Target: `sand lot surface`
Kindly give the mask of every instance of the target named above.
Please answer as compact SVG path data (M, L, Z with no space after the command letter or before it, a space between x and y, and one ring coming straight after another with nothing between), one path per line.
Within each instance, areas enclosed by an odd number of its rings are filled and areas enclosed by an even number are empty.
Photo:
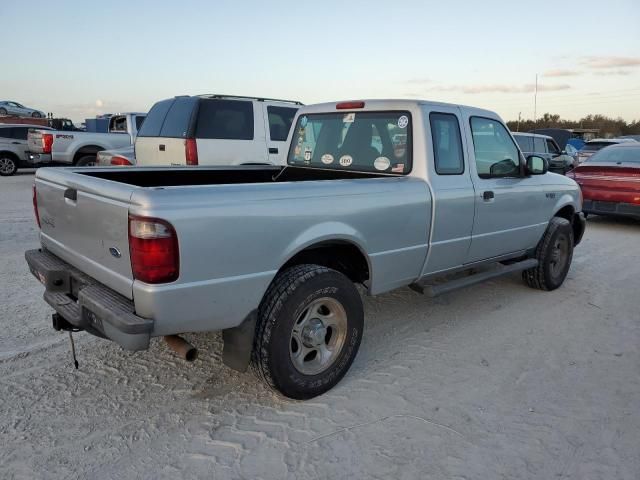
M239 374L221 365L221 340L218 334L185 336L200 349L200 357L191 365L177 358L161 341L153 341L150 351L130 353L85 333L75 334L80 370L72 368L67 334L55 332L50 325L51 310L42 299L43 287L28 273L22 252L39 244L31 204L32 173L23 173L0 181L0 479L69 478L362 479L640 479L640 222L590 217L585 238L574 254L574 262L564 287L549 294L527 288L518 274L432 299L406 289L365 300L366 326L360 353L345 379L329 393L307 402L289 401L269 391L251 373Z

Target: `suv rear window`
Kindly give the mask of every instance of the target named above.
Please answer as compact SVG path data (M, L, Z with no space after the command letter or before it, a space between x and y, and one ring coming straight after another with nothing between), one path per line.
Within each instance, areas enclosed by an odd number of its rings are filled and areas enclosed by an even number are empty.
M254 124L253 105L251 101L224 100L222 99L202 99L200 103L195 134L195 138L202 139L254 140Z
M286 141L289 131L298 108L268 106L267 108L270 137L271 141Z
M318 168L406 174L410 172L412 159L411 116L407 111L357 112L342 111L334 113L308 114L299 117L293 134L288 160L289 165L313 166Z
M160 131L160 137L179 138L185 138L189 135L191 119L193 110L197 103L197 98L189 97L183 98L176 98L173 104L168 110ZM142 124L144 128L145 123Z
M154 104L138 132L138 136L143 137L158 137L168 111L174 103L175 99L167 99Z
M533 152L533 144L532 137L528 136L520 135L514 135L514 138L518 144L522 152Z

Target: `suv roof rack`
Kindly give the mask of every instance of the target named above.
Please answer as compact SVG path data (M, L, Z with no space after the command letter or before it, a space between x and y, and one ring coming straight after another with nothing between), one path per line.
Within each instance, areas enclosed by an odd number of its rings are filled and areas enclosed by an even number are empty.
M244 96L236 95L214 94L201 94L196 96L200 97L209 98L227 98L250 99L260 101L262 102L267 101L281 102L285 103L289 103L301 106L305 104L299 101L280 99L261 97Z

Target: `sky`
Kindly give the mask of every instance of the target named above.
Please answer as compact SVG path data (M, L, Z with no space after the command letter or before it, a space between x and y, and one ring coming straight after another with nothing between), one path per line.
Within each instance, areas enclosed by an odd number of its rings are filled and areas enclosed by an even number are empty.
M602 114L629 120L640 119L640 0L512 2L507 1L355 0L288 1L106 0L100 1L0 0L0 22L4 35L0 47L0 99L12 100L77 122L104 112L147 111L156 101L177 95L212 93L268 97L299 100L306 104L349 99L384 98L417 98L465 104L495 110L506 120L538 117L547 111L572 120L588 114ZM537 107L533 106L536 76L538 80Z

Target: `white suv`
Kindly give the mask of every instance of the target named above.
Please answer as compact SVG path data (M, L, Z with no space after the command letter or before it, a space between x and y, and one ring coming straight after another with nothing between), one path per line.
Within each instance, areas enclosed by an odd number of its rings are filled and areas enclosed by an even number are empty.
M284 165L287 153L286 142L292 121L301 103L296 101L222 95L201 95L197 96L181 96L157 102L151 109L138 133L135 145L135 155L138 165L222 165L265 164Z

